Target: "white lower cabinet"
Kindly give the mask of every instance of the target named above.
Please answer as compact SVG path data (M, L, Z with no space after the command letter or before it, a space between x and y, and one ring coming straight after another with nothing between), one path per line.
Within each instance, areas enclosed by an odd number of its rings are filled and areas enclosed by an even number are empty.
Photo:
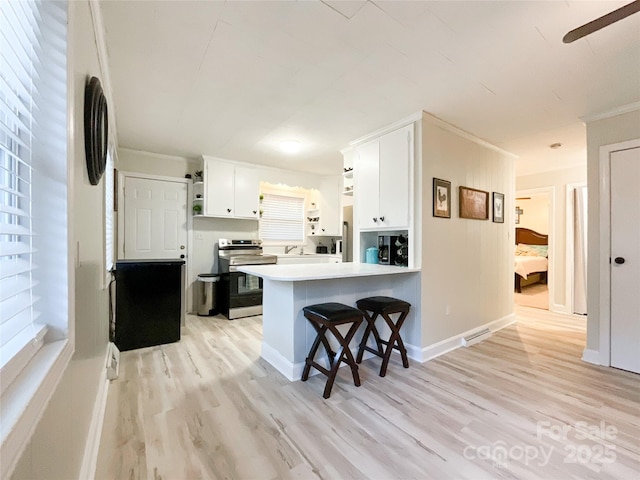
M204 215L214 217L259 219L259 178L256 170L214 158L204 157Z

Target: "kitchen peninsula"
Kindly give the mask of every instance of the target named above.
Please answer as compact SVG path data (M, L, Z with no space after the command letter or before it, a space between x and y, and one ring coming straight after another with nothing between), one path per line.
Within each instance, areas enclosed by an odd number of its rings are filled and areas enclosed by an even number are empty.
M327 302L338 302L353 306L359 298L377 295L391 296L405 300L413 305L402 330L402 335L410 357L417 358L420 342L420 269L403 267L357 263L328 263L324 264L243 266L237 270L263 278L263 332L262 357L291 381L300 379L306 356L316 335L315 331L304 317L302 308L308 305ZM364 330L362 326L351 343L352 351L356 349ZM386 325L379 328L382 335L387 334Z

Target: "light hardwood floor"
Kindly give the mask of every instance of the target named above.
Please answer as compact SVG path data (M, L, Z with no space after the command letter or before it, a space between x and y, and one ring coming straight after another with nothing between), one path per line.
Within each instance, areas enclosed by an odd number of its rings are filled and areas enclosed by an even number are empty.
M111 383L96 476L100 479L274 479L278 478L367 479L633 479L640 475L640 376L623 371L586 364L580 360L585 342L585 318L556 315L537 309L516 307L519 321L477 345L459 349L422 365L412 361L409 369L402 368L398 355L392 358L386 378L377 377L380 359L369 359L360 366L362 387L353 386L348 367L341 369L329 400L322 400L324 376L315 376L305 383L287 381L260 357L261 317L234 320L189 316L180 343L122 353L119 379Z

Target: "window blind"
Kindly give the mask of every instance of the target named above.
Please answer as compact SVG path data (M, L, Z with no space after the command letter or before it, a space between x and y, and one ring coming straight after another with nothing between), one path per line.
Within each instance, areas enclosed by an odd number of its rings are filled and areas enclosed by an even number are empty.
M36 4L29 2L13 2L1 1L0 6L0 368L3 376L2 387L6 387L17 373L15 368L9 368L11 361L30 345L29 351L33 354L46 327L35 324L39 314L37 310L38 298L33 291L37 283L33 274L36 267L33 262L34 248L33 210L32 189L34 174L32 159L36 121L33 115L38 109L35 99L39 98L32 79L38 74L38 54L41 50L39 35L40 23Z
M261 204L262 214L260 221L260 237L264 242L283 243L302 243L304 240L304 197L289 196L265 193Z
M104 177L105 199L105 264L107 272L114 268L114 224L113 220L114 208L114 160L111 148L107 151L107 158Z

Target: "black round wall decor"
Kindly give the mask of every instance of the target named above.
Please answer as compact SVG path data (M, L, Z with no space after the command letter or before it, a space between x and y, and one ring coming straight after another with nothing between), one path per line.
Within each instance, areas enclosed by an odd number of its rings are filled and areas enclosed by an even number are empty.
M85 150L89 180L92 185L97 185L105 169L106 163L108 132L108 117L106 100L99 79L92 76L86 84L85 93L84 116Z

